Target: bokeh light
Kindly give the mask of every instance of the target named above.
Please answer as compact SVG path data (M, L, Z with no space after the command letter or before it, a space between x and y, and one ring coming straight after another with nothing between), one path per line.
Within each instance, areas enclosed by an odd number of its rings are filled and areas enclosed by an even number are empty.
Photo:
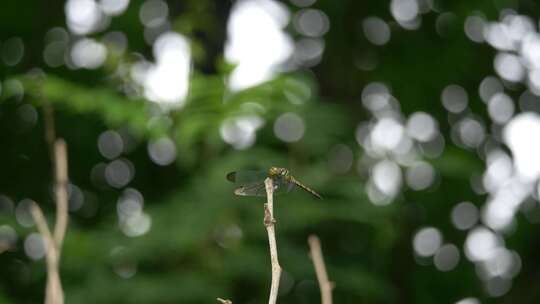
M176 146L172 140L166 137L163 137L153 141L148 144L148 153L152 161L157 164L161 166L165 166L169 165L175 161L177 154Z
M505 127L504 130L504 140L512 152L517 173L523 178L527 180L532 180L538 178L540 175L540 161L538 157L540 150L540 142L530 139L540 132L540 115L528 112L520 114L511 119Z
M339 144L331 148L328 158L329 169L337 173L343 174L348 172L352 166L353 161L354 157L353 152L350 147L344 144Z
M391 161L385 160L378 163L373 167L372 172L372 181L377 190L387 198L384 199L393 199L397 195L402 183L402 176L400 168L397 164Z
M117 188L121 188L125 186L133 179L135 174L135 170L133 164L126 159L118 159L113 161L106 165L104 175L105 173L105 179L110 186Z
M14 204L13 200L9 197L5 195L0 194L0 214L9 215L13 213L14 209Z
M405 130L403 125L398 121L394 118L389 117L380 119L373 128L371 135L371 141L375 149L392 150L396 148L401 141Z
M407 184L411 189L416 190L423 190L428 188L435 182L436 173L433 167L428 162L419 161L414 163L411 167L407 168L406 175L406 180Z
M107 56L107 50L105 46L99 42L93 39L88 38L84 38L75 42L71 50L71 59L75 67L90 69L94 69L98 68L103 65Z
M168 14L169 10L167 3L161 0L147 0L141 5L139 13L140 20L143 25L147 27L157 27L161 25L167 21Z
M139 214L129 217L124 221L120 222L120 227L123 233L127 236L132 237L136 237L141 236L145 234L150 230L152 223L152 219L148 214L144 213L139 213Z
M497 249L502 246L502 241L500 237L493 232L488 229L484 227L477 227L472 230L468 233L467 238L465 242L465 253L468 259L474 262L487 260L491 258L495 255Z
M417 231L413 239L413 244L414 252L418 255L422 257L429 257L435 255L441 247L443 240L442 234L437 228L431 227L424 227Z
M69 29L72 33L79 35L83 35L92 33L104 27L107 21L106 17L103 13L98 4L93 0L68 0L65 5L66 22Z
M237 149L247 149L255 143L256 135L256 131L264 125L264 120L256 115L247 115L232 119L225 120L222 124L220 128L220 133L223 140Z
M4 64L8 66L15 66L20 62L24 55L24 44L22 39L18 37L12 37L3 42L1 46L1 57Z
M493 121L499 124L504 124L513 116L515 108L513 100L507 95L503 93L497 93L491 97L488 103L488 112L490 116Z
M99 0L99 4L103 12L108 15L112 16L116 16L121 14L126 10L128 6L130 1L128 0Z
M476 298L470 297L459 300L454 304L480 304L480 301Z
M150 229L152 225L152 220L151 216L143 211L144 203L144 197L137 189L129 188L124 190L117 203L117 211L119 224L120 228L125 235L131 237L137 237L146 234Z
M484 78L480 84L479 89L479 94L482 100L487 103L495 94L503 92L504 87L499 79L493 76L488 76Z
M215 236L216 242L220 247L225 248L231 248L237 245L243 236L243 231L239 226L232 224L234 225L229 225L225 227L219 227L216 229Z
M479 212L477 207L473 204L469 202L461 202L455 206L452 210L451 215L451 219L454 226L458 229L462 230L466 230L471 228L476 225L479 219Z
M44 241L42 237L39 233L31 233L25 238L24 243L24 251L28 257L32 259L33 260L38 260L42 259L45 255L45 245Z
M494 58L494 63L495 71L504 79L508 81L514 82L518 82L523 79L525 74L525 70L521 63L520 57L516 55L507 53L500 53Z
M390 4L390 10L393 16L400 24L410 22L414 20L417 16L419 12L419 8L418 3L414 0L392 0Z
M22 199L17 205L15 209L15 216L17 221L21 226L26 227L30 227L34 226L34 221L31 215L30 211L30 207L33 203L33 201L29 199Z
M85 199L83 191L76 185L69 182L68 187L68 197L69 211L73 212L77 211L82 208Z
M464 88L458 85L453 84L449 85L442 91L441 98L443 105L449 112L455 113L459 113L463 111L467 108L468 102L468 95Z
M329 22L328 18L324 12L320 10L314 9L305 9L300 11L294 16L293 23L296 30L300 33L306 36L311 37L319 37L325 34L329 29Z
M296 41L295 46L294 57L301 65L309 67L314 66L319 63L322 57L324 51L325 45L324 39L317 38L301 38Z
M468 38L473 41L479 43L485 42L484 41L484 34L483 36L485 25L485 19L480 16L474 15L467 17L464 24L464 31Z
M460 258L459 249L455 245L451 244L445 244L439 248L434 256L434 264L437 269L444 272L452 270L458 265Z
M8 225L0 225L0 254L1 254L6 251L14 249L15 246L18 238L16 231L10 226Z
M489 279L485 284L486 290L489 295L493 297L499 297L503 295L509 291L511 287L512 283L510 280L498 277L494 277L496 278Z
M164 106L171 107L183 107L188 90L189 82L189 76L191 68L191 52L189 44L185 37L175 32L167 32L160 35L156 40L153 46L153 53L157 63L149 65L143 79L143 85L145 89L145 95L149 100L154 101Z
M37 123L38 119L38 113L36 109L33 105L29 104L23 104L17 108L17 114L26 127L32 127Z
M318 0L290 0L290 2L299 7L307 7L313 5Z
M485 128L482 123L478 120L470 117L466 117L453 126L453 136L454 134L458 137L453 137L456 143L465 147L470 148L476 148L484 141L486 134Z
M118 132L111 130L107 130L99 135L98 142L98 147L100 154L109 159L114 159L118 157L123 151L124 144L122 138Z
M225 48L225 56L228 61L237 65L231 76L229 83L231 89L238 90L253 86L272 78L278 66L286 61L293 54L293 44L291 39L283 30L289 22L290 17L287 8L277 2L268 0L249 0L236 2L232 10L227 26L228 38Z
M274 132L277 137L282 140L286 142L294 142L298 141L303 137L305 130L305 125L303 119L294 113L284 113L275 120L274 127Z
M408 120L406 125L408 135L413 138L419 141L424 142L430 141L432 139L437 135L438 131L438 126L436 121L428 114L424 112L416 112L411 115Z
M380 18L376 17L368 17L362 21L362 26L364 34L368 40L370 42L375 45L382 46L389 42L391 36L391 32L390 28L386 22Z

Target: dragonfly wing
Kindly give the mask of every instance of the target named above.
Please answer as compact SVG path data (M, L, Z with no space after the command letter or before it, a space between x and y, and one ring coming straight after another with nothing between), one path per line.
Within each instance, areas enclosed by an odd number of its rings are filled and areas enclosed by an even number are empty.
M294 183L290 182L287 184L287 192L291 192L294 188L295 190L295 186L296 186Z
M291 182L289 182L285 180L279 180L274 182L274 194L279 195L279 194L283 194L291 192L295 187L295 184Z
M241 186L235 189L234 193L237 195L244 196L266 196L265 186L264 183L252 183L254 184L249 184Z
M267 176L267 172L259 170L241 170L228 173L226 177L230 181L238 185L234 192L236 195L247 196L265 196L265 188L264 181Z
M235 194L243 196L267 196L265 184L262 182L257 182L259 183L254 183L242 185L235 189ZM296 186L292 183L286 183L274 182L274 190L273 194L278 195L290 192L290 190Z
M266 171L260 170L239 170L241 171L236 171L228 173L226 177L228 180L238 185L244 185L263 182L268 175Z

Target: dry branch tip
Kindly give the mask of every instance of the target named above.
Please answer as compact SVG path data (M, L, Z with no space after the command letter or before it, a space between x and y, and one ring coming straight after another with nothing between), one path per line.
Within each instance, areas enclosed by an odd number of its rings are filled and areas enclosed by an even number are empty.
M308 238L308 242L310 249L309 255L313 262L321 294L321 304L332 304L332 290L335 286L334 282L329 281L323 256L320 242L319 238L315 235L310 235Z

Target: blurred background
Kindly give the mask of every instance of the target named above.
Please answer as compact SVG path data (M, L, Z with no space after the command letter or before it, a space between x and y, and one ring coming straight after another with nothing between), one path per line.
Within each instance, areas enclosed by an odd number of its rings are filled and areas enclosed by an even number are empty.
M307 236L313 232L320 237L330 279L335 282L334 303L538 303L540 272L539 194L540 160L540 4L533 0L393 0L389 1L271 0L210 1L110 0L24 1L2 0L0 12L0 303L39 303L43 300L46 275L43 242L28 211L32 200L38 202L51 224L55 214L52 167L44 132L44 104L50 104L54 111L57 134L67 141L69 158L69 200L70 218L60 268L67 303L215 303L215 297L230 298L235 303L266 303L270 282L270 266L266 232L262 223L264 198L233 196L234 186L224 178L229 170L288 167L294 176L324 196L320 201L301 191L276 197L277 241L283 273L278 303L319 303L319 292L314 270L308 255Z

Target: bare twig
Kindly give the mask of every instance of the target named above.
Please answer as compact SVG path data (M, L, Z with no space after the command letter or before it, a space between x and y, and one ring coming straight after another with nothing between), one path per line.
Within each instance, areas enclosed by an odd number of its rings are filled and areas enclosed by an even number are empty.
M217 301L223 304L232 304L232 301L227 299L225 299L217 298Z
M40 207L34 202L31 207L31 213L39 231L42 236L45 243L46 250L45 254L47 270L47 280L46 287L45 304L64 304L64 296L59 273L59 264L61 253L62 244L66 233L68 222L68 192L67 188L68 180L68 167L66 143L63 139L56 139L54 124L54 117L52 107L45 102L44 110L45 130L45 139L48 145L54 167L54 187L56 206L56 221L54 227L54 234L51 232Z
M45 244L47 250L52 250L56 251L56 247L53 241L52 235L48 227L46 220L40 207L36 203L32 201L30 207L30 211L39 232L42 236L44 240Z
M67 188L68 178L68 170L67 159L66 144L63 139L57 139L54 144L55 174L55 180L56 184L55 187L56 209L56 220L54 232L54 239L58 249L58 253L60 253L68 222L68 192Z
M58 249L46 221L42 211L38 205L34 202L31 203L30 210L31 214L37 226L38 230L42 236L45 244L46 254L45 252L47 272L47 284L46 289L45 304L60 304L64 302L64 296L61 284L58 268L58 260L59 258Z
M267 196L267 204L265 204L265 210L264 223L267 231L269 242L271 260L272 270L272 276L271 289L269 299L269 304L275 304L277 299L281 273L282 270L280 265L279 265L277 248L275 234L275 223L276 221L273 215L273 182L271 178L267 178L265 181L265 184Z
M320 243L319 238L315 235L311 235L308 237L308 241L310 248L310 255L312 259L314 266L321 293L321 304L332 304L332 290L334 286L333 282L329 281L323 257Z

